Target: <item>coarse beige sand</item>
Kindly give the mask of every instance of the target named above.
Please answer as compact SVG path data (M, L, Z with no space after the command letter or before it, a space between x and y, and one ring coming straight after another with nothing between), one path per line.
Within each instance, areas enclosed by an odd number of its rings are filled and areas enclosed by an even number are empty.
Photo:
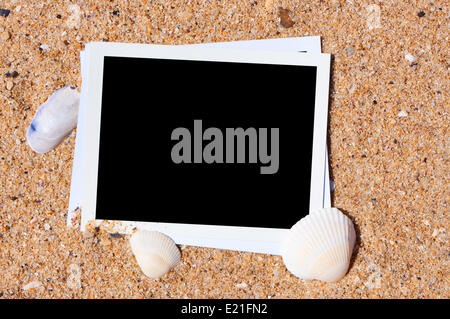
M10 9L10 15L0 17L0 298L310 298L314 297L331 298L449 298L448 202L449 198L449 95L449 7L447 1L282 1L272 0L186 1L146 1L142 0L80 1L0 0L0 9ZM65 85L81 85L79 53L87 42L98 41L179 44L301 36L322 35L323 52L333 54L329 122L330 169L335 186L332 203L351 217L357 228L358 240L351 269L345 278L336 283L298 280L286 270L280 257L182 246L182 261L174 270L158 280L146 278L141 272L132 254L126 237L114 238L103 230L85 234L65 226L68 203L75 136L75 132L60 146L45 155L38 155L28 147L25 137L26 130L37 108L57 89ZM276 87L266 87L262 78L258 94L279 94L283 89L283 81Z

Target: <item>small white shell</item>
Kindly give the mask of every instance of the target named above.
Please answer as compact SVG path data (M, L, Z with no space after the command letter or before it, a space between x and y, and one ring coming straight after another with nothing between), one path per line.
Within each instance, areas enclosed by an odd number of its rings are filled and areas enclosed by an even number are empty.
M180 251L172 239L162 233L155 231L148 231L139 229L130 237L130 243L132 251L141 269L146 276L157 279L166 273L180 262Z
M334 282L344 277L348 269L354 246L356 237L354 227L351 220L336 208L328 208L312 212L294 225L286 236L281 248L283 260L288 270L297 277L304 279L316 279L329 282Z
M35 152L43 154L51 150L61 143L71 132L77 125L78 112L80 95L74 87L63 87L52 94L48 100L39 107L29 127L26 135L28 144Z

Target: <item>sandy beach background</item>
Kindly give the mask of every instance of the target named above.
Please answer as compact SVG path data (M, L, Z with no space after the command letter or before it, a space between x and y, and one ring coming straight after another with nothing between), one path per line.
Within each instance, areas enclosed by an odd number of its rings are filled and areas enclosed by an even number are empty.
M449 298L449 208L449 132L449 7L447 1L288 1L266 0L194 1L146 1L140 0L80 1L0 0L0 65L0 298L339 298ZM354 221L359 235L353 261L348 276L336 283L298 280L286 270L280 257L182 246L182 261L174 270L158 280L146 278L137 266L126 237L112 236L102 230L82 234L65 226L75 138L75 132L60 146L45 155L38 155L29 148L25 138L26 130L37 108L57 89L64 85L81 85L79 55L86 42L97 41L178 44L320 35L324 52L333 54L329 120L330 171L334 182L333 203ZM275 87L267 87L261 78L259 94L296 94L283 91L283 80ZM149 103L157 97L149 93Z

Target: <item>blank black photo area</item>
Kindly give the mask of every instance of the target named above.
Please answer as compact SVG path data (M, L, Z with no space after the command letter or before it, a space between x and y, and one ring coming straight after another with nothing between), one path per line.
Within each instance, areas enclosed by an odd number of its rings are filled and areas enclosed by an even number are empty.
M289 228L309 211L315 96L317 67L301 66L118 57L104 57L104 64L96 219L277 228Z

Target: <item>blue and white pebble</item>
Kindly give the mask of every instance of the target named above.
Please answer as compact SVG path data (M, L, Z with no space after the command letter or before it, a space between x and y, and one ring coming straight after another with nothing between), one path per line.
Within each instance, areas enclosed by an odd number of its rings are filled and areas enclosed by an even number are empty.
M26 137L29 145L34 151L41 154L49 152L61 143L72 131L77 125L79 103L80 101L80 94L75 87L63 87L52 94L48 100L39 107L27 131Z

